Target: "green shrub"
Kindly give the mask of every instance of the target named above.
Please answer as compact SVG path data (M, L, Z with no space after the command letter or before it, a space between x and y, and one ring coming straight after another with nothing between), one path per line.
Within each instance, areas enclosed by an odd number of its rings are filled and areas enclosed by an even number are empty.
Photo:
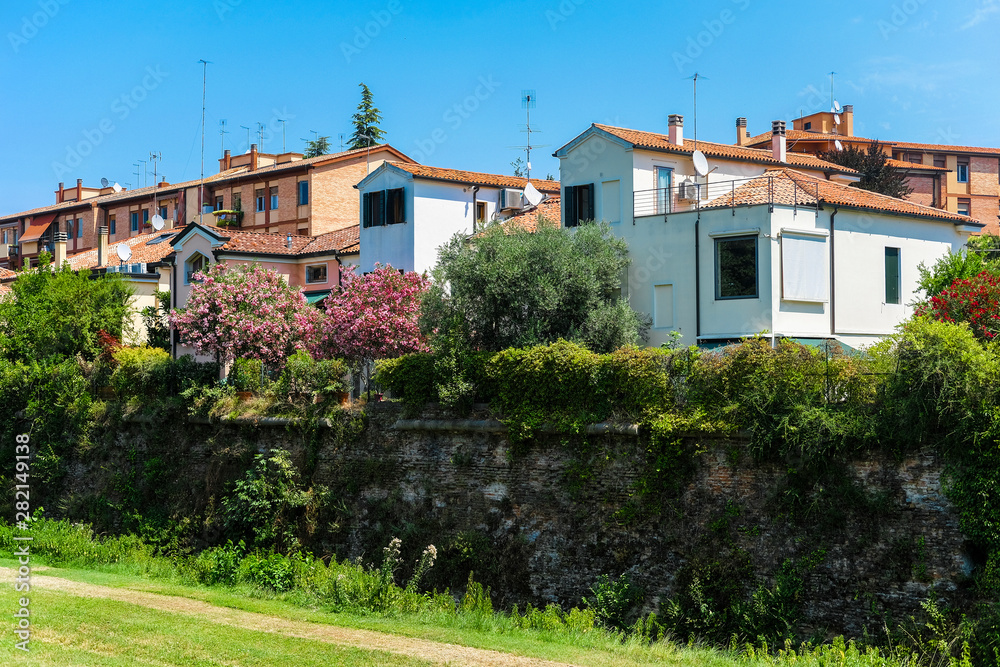
M306 350L299 350L288 358L278 384L278 391L285 396L293 397L316 393L331 394L335 392L348 391L349 387L344 378L349 370L345 361L337 359L315 361Z
M277 553L255 552L246 556L240 561L238 575L241 580L262 589L280 592L288 591L294 588L296 580L295 556L287 556Z
M390 391L394 397L402 398L406 405L414 410L419 410L425 403L438 401L436 381L435 360L431 353L413 353L394 359L380 360L376 362L376 371L373 380L379 386Z
M236 391L259 393L262 387L263 363L260 359L251 359L239 358L234 361L227 378L228 382L233 386Z
M239 582L240 564L246 552L245 546L242 541L235 545L229 540L226 545L207 549L203 551L191 560L190 567L197 581L207 585L214 585L218 584L232 586Z
M166 381L169 375L169 367L171 363L170 354L163 349L151 347L122 347L114 352L113 356L116 366L111 375L111 385L120 399L136 397L152 397L164 394Z
M611 579L608 575L600 575L595 583L590 587L591 596L583 598L582 603L594 612L595 619L608 629L625 630L628 625L628 616L636 605L642 601L642 591L632 584L627 572L615 579Z

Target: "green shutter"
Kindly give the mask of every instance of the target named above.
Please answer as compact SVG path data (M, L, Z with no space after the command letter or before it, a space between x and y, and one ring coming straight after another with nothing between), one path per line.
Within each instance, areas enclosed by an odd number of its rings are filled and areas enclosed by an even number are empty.
M564 227L569 227L576 226L578 221L576 214L576 186L564 186L564 196L561 203L564 214Z
M363 193L362 212L362 227L367 228L371 226L371 203L370 199L371 193L365 192L367 193Z
M900 304L900 248L885 247L885 303L890 304Z
M592 183L586 186L587 197L586 214L584 219L589 220L595 220L595 200L594 191L595 185Z

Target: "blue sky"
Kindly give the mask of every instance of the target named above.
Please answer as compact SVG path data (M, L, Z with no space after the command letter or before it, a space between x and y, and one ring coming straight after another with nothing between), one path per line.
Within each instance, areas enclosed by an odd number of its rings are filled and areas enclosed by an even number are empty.
M97 185L102 177L136 187L135 163L155 150L163 155L157 169L172 183L200 176L202 59L208 59L205 173L215 174L221 149L220 119L227 119L226 147L241 152L247 149L245 126L265 125L264 151L281 151L283 118L288 150L300 151L313 129L339 146L339 134L349 135L362 81L371 86L390 143L426 164L508 174L524 140L521 90L535 89L538 107L532 111L533 141L533 175L559 174L552 152L595 121L666 133L668 113L684 113L687 137L693 132L691 75L698 71L698 138L732 143L736 116L747 116L751 134L769 131L771 121L829 107L831 71L836 71L835 94L841 104L855 104L855 134L883 139L999 146L996 36L1000 15L1000 0L807 3L724 0L697 3L578 0L511 1L488 4L407 0L278 3L255 0L174 0L167 2L90 3L83 0L7 0L0 10L0 120L0 213L10 213L52 203L57 183Z

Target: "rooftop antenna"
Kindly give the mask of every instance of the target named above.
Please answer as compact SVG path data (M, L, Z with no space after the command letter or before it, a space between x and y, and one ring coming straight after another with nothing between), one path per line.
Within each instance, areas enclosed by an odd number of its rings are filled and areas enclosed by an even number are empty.
M100 183L101 181L102 188L106 188L110 186L110 181L106 178L102 177Z
M257 122L257 131L259 139L259 152L263 153L264 145L264 135L263 130L264 126L261 122Z
M831 111L835 112L839 111L839 105L836 104L834 92L835 75L836 73L834 70L829 73L831 81Z
M285 129L286 119L277 119L282 125L282 153L286 153L285 146Z
M704 79L709 79L697 72L693 76L687 78L693 80L693 99L694 121L694 145L696 151L698 146L697 131L697 82L699 78Z
M143 187L146 187L147 181L146 177L147 173L146 167L147 161L139 159L141 160L136 161L142 165L142 173ZM139 175L137 170L137 176ZM136 166L139 167L138 163Z
M160 218L160 223L162 227L162 217L160 217L158 212L157 192L158 188L157 177L157 161L162 160L162 154L159 152L154 152L150 151L149 158L154 165L154 178L153 201L153 225L156 226L156 218Z
M220 122L221 149L221 155L225 155L225 134L229 133L226 129L227 119L221 119Z
M202 116L201 160L201 175L199 187L199 198L198 202L199 212L199 224L203 223L203 215L204 203L203 199L204 187L204 151L205 129L206 89L207 91L207 65L211 62L200 58L199 62L203 64L203 93Z
M522 90L522 106L526 111L526 126L527 138L525 147L526 153L526 177L530 183L531 160L530 156L531 148L531 141L530 110L536 107L537 103L535 89L529 90Z
M240 127L247 130L247 139L246 143L247 147L247 152L249 152L250 148L250 127L241 125Z
M343 152L344 148L344 143L345 133L339 133L340 145L340 151Z

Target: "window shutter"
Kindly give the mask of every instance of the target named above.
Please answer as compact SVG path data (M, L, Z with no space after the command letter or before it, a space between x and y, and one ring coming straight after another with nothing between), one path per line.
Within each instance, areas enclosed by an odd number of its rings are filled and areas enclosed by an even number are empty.
M365 192L367 193L363 193L362 212L362 227L367 228L371 226L371 193Z
M564 191L564 196L562 202L562 206L564 214L564 221L565 227L569 227L576 226L577 222L576 211L576 186L565 186Z
M594 191L595 185L592 183L585 186L587 200L585 208L585 214L582 219L589 220L594 220L595 216L594 201Z
M386 225L386 191L384 190L377 193L378 207L376 213L375 224L382 226Z

